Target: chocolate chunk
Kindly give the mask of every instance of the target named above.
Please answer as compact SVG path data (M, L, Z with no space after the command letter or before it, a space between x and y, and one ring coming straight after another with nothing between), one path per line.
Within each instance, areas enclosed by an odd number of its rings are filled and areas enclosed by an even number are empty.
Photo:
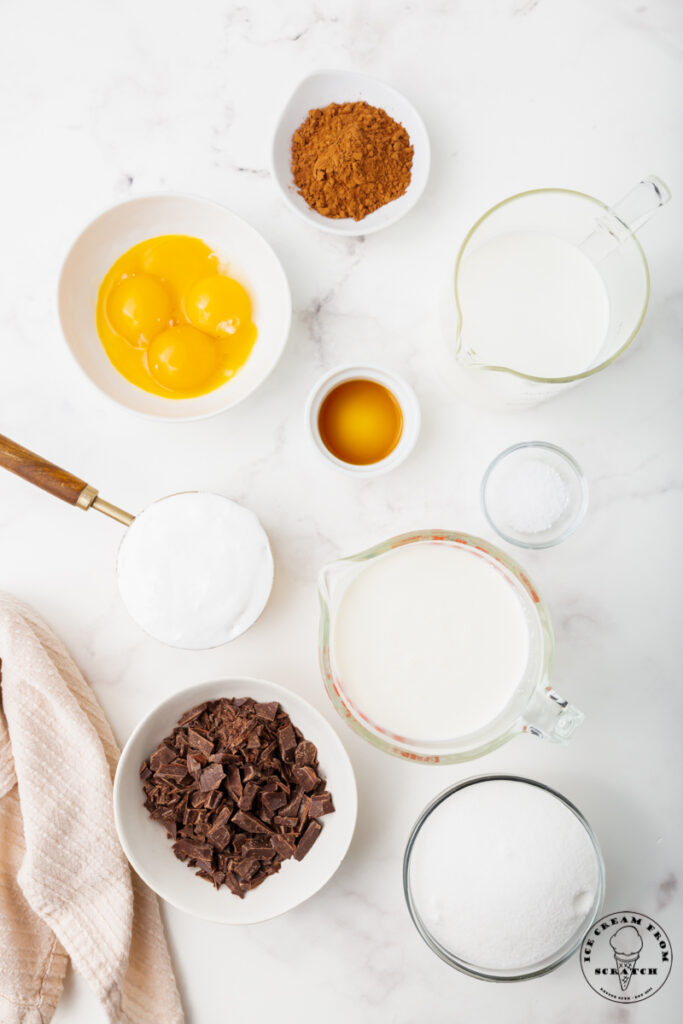
M258 784L252 780L244 785L242 797L239 802L239 808L242 810L251 810L259 788Z
M242 784L239 769L236 765L232 765L228 768L227 777L227 788L230 795L238 805L242 797Z
M287 724L278 729L277 738L281 756L283 761L291 761L297 744L296 738L292 724L288 720Z
M298 785L299 785L305 794L313 790L319 781L318 777L314 769L308 766L302 767L294 767L292 771L292 775Z
M223 824L210 828L207 834L207 839L221 852L226 848L232 837L230 829Z
M312 820L309 824L302 836L298 841L294 855L295 860L300 861L306 856L316 841L322 829L322 827L319 822Z
M322 830L317 818L334 810L333 801L318 770L317 748L303 737L278 702L256 702L251 697L204 702L184 714L178 724L139 768L145 807L153 820L159 821L173 845L175 855L218 889L223 885L240 898L279 871L283 860L304 858Z
M185 761L179 759L169 764L165 764L155 772L155 779L158 779L173 782L181 782L187 775L187 767Z
M187 731L187 738L190 747L198 748L207 758L213 751L213 742L206 736L201 734L194 729L190 728Z
M272 845L277 854L283 859L288 859L295 853L295 845L283 836L278 834L273 834L270 839Z
M216 789L222 782L225 776L223 768L220 764L211 764L200 773L199 780L199 787L201 791L210 791Z
M279 791L264 793L261 799L262 806L263 806L271 817L275 811L284 806L287 802L287 797L283 792Z
M195 778L199 776L206 760L203 755L189 753L186 758L187 772Z
M177 754L175 750L165 744L161 744L154 752L149 759L149 765L152 771L155 772L164 765L170 763L177 758Z
M209 702L205 702L184 713L179 720L178 725L181 726L186 725L198 718L207 707Z
M279 709L279 703L274 701L273 702L261 703L256 703L254 707L254 711L257 716L271 722L275 720L277 714Z
M271 829L260 820L250 813L239 810L234 814L232 820L233 824L240 826L245 831L251 833L270 833Z
M295 752L295 764L300 767L314 765L317 763L317 747L310 741L303 740L297 744Z
M326 791L311 796L311 802L309 814L311 818L317 818L323 815L334 812L335 810L331 794Z

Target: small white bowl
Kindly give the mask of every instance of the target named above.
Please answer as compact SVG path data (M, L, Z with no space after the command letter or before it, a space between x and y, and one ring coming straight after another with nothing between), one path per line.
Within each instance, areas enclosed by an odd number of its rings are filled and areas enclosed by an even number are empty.
M358 476L369 476L383 474L395 468L405 460L415 446L420 431L421 417L419 403L415 392L401 376L378 367L367 365L349 365L336 368L325 375L317 382L309 394L305 408L305 420L308 431L316 448L331 463L346 473ZM403 416L403 430L398 444L388 456L377 462L365 465L353 465L334 456L324 443L320 435L319 416L322 403L328 394L341 383L358 379L375 381L389 390L399 403Z
M325 231L346 236L366 235L386 227L400 219L415 205L425 188L430 169L430 143L424 123L410 102L392 87L373 77L353 71L322 70L305 77L295 89L281 114L274 133L271 154L271 164L273 176L285 200L296 213L311 225ZM358 222L350 218L336 219L325 217L310 208L297 191L291 171L291 146L293 133L305 120L310 110L324 107L332 103L358 102L362 101L383 109L406 129L414 150L410 185L403 195L380 208Z
M108 209L89 224L76 239L64 261L58 285L58 306L61 325L69 349L86 377L106 396L135 413L173 421L195 420L218 414L244 400L267 378L281 355L289 333L291 317L291 300L288 282L278 258L263 237L244 220L217 203L191 196L158 194L135 198ZM200 397L173 399L151 394L130 383L110 362L98 337L95 320L97 295L102 280L114 261L137 242L165 234L185 234L199 238L212 248L250 294L258 337L248 361L234 377L218 389Z
M200 918L226 924L251 924L264 921L285 913L312 896L327 883L342 862L354 832L357 810L357 790L352 766L342 743L324 717L301 697L286 689L270 682L248 678L232 678L201 683L184 689L163 701L140 722L126 743L117 768L114 784L114 811L116 827L123 850L135 871L158 895L177 908ZM326 779L335 804L335 812L322 818L322 832L310 852L301 862L285 861L278 873L241 899L224 887L218 890L175 857L163 826L149 817L143 803L144 797L139 777L140 765L172 730L184 712L206 700L245 696L264 702L278 701L307 739L317 746L321 773Z

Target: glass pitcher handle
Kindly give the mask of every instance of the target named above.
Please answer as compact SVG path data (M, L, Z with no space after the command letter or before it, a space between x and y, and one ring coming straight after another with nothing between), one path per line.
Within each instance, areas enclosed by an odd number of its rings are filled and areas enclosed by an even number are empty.
M599 262L630 239L657 211L671 199L671 192L667 185L657 176L651 175L641 181L616 203L610 206L605 212L597 218L596 227L580 245L580 249L595 263Z
M655 176L649 176L641 181L618 202L609 208L610 220L614 217L627 237L636 232L664 205L671 199L671 193L667 185L659 178Z
M572 705L552 688L548 686L535 692L523 718L523 731L552 742L563 744L567 743L575 729L584 720L584 714L578 709Z

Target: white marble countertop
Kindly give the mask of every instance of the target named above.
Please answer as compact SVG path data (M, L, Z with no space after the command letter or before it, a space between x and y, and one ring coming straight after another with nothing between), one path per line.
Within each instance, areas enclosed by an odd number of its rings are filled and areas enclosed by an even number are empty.
M232 645L207 653L176 652L147 639L129 620L117 597L113 561L121 530L100 517L78 513L6 474L0 480L0 586L33 603L65 640L95 689L121 742L159 698L193 681L240 673L270 678L303 694L334 723L358 772L360 807L356 836L341 869L319 895L279 920L234 931L163 908L189 1024L271 1020L274 990L291 993L277 1011L279 1024L391 1024L677 1022L682 997L681 802L680 486L681 274L681 10L674 0L467 0L410 4L299 0L287 3L69 0L59 4L15 1L3 4L1 40L3 235L0 256L0 430L80 474L111 500L134 510L175 489L210 488L244 501L259 515L272 539L277 566L274 594L258 625ZM422 768L383 756L346 729L324 695L317 664L317 570L325 562L412 527L451 527L493 538L478 506L479 479L492 456L512 442L534 438L559 442L576 456L590 480L591 508L578 534L559 548L520 556L548 602L557 635L556 684L587 716L566 749L523 737L473 765ZM202 423L172 425L139 419L101 398L70 363L55 315L56 278L63 253L85 222L114 201L156 189L187 191L221 201L251 221L276 248L291 282L296 316L284 358L266 384L240 408ZM437 960L417 936L402 900L401 861L408 830L424 804L447 784L475 773L499 770L529 775L555 786L580 806L598 833L607 865L606 910L639 909L664 925L675 948L673 974L658 996L631 1010L608 1004L587 987L576 957L545 979L503 987L463 977ZM455 402L441 385L433 364L436 295L466 229L493 202L522 189L561 184L614 201L647 172L660 174L675 198L642 232L653 281L650 312L636 345L617 365L587 384L525 414L493 415ZM366 239L343 240L312 230L283 205L266 170L271 127L286 93L305 72L320 67L350 67L376 73L409 95L425 118L433 146L433 171L423 200L400 224ZM309 447L301 418L306 393L322 369L366 358L403 371L419 392L425 425L415 453L394 474L365 482L339 475ZM83 983L70 975L55 1022L95 1024L105 1018Z

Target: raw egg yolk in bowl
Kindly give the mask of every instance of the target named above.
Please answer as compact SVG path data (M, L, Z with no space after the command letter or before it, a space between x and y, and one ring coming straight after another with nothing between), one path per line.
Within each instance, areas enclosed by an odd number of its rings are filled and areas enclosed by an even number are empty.
M215 253L200 239L181 235L166 235L147 240L132 247L113 264L101 284L97 298L96 321L98 334L109 360L128 381L146 391L168 398L197 397L219 388L237 372L248 359L257 336L257 330L252 320L251 300L244 287L226 273Z

